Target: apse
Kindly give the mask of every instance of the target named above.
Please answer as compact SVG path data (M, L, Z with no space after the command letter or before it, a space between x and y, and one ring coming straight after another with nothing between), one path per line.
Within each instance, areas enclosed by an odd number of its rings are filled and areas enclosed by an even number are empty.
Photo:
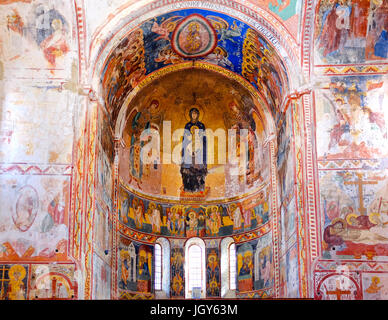
M289 88L287 70L277 51L255 30L245 23L227 15L212 11L187 9L167 13L144 22L120 39L107 57L100 79L102 102L106 111L104 138L105 149L111 157L105 161L106 172L115 172L116 178L112 202L116 203L119 231L117 235L118 247L118 289L120 298L179 298L266 297L273 295L274 283L273 211L277 205L278 188L285 189L283 181L287 176L287 186L292 185L292 176L288 177L290 165L288 160L290 125L280 110ZM277 163L282 168L280 185L270 177L277 174ZM169 287L163 279L163 274L169 274Z
M262 106L265 102L256 100L249 91L237 82L217 73L203 69L190 68L170 73L152 82L142 90L128 103L125 115L125 124L122 131L122 143L119 149L119 172L120 182L135 193L143 194L156 199L167 198L173 201L178 201L183 197L195 197L195 193L199 191L198 198L204 201L214 201L242 197L248 193L252 193L268 185L269 169L269 149L263 146L267 128L265 114ZM204 130L202 136L198 135L198 148L191 148L184 129L189 130ZM184 164L187 162L198 163L197 175L190 180L190 164ZM189 148L196 150L203 166L197 161L192 161ZM198 111L196 122L193 118L192 111ZM203 180L200 184L196 179ZM206 168L206 173L200 170ZM187 173L185 177L185 166Z
M259 299L263 298L364 299L388 299L388 65L388 0L259 1L255 0L0 0L0 300L181 299Z

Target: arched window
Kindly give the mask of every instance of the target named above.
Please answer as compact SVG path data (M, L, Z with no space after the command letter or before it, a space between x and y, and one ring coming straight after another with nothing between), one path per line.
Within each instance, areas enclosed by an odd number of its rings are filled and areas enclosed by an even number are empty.
M155 260L155 282L154 287L155 285L155 290L161 290L162 288L162 252L161 245L157 243L156 245L155 243L155 254L154 252Z
M221 240L221 297L226 298L235 298L237 266L236 257L236 246L233 238L228 237Z
M236 288L236 248L235 243L231 243L229 246L228 250L229 256L229 286L230 290L235 290Z
M185 272L186 284L185 288L186 294L186 298L205 298L206 294L206 281L205 258L205 244L202 239L196 238L190 238L186 243L185 257L186 265Z
M202 256L201 249L198 245L192 244L194 245L191 245L188 251L188 262L189 260L188 266L189 270L188 281L189 290L193 290L193 288L201 287L202 273L201 271L202 267L201 260Z
M168 298L170 293L170 245L168 240L164 238L157 238L154 249L154 261L155 265L154 270L155 274L154 275L154 282L155 294L157 299L162 298Z

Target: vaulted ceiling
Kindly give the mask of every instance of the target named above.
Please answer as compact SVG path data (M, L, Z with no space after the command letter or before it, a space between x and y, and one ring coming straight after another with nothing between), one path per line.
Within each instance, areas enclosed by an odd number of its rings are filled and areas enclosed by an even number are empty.
M268 41L249 25L236 18L214 11L194 9L186 9L171 12L148 19L138 27L126 34L124 38L119 41L106 58L101 77L104 101L107 108L112 114L112 127L117 117L120 109L129 93L142 81L152 74L161 69L171 65L180 66L191 63L196 67L207 64L216 66L231 71L234 76L240 76L255 88L263 97L273 117L276 118L283 98L289 90L289 82L287 69L278 52ZM184 54L180 45L187 45L189 23L194 19L200 27L197 34L202 36L202 42L211 47L198 54Z

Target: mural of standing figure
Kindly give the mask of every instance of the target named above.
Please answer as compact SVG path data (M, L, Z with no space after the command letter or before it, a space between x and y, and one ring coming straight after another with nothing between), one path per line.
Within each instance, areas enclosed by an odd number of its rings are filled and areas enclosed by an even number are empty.
M190 121L185 126L182 147L182 163L180 172L182 176L184 191L193 192L204 191L205 187L205 178L208 172L207 167L207 144L205 132L205 125L199 121L200 111L195 105L189 110Z
M151 249L147 246L143 245L139 247L138 264L137 287L138 292L151 292L151 276L152 272L151 268L152 262L152 254Z

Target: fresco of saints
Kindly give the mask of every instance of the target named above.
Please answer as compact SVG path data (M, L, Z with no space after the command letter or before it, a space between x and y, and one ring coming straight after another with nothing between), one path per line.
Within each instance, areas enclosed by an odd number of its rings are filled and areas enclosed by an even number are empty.
M34 188L30 186L25 186L19 190L19 193L14 214L12 216L13 221L15 225L21 232L25 232L31 227L35 220L39 206L39 199L38 194Z
M182 176L183 186L184 191L189 192L195 192L204 191L205 187L205 178L208 172L207 167L207 143L205 131L205 125L199 121L200 111L195 105L189 110L190 122L185 124L182 146L182 162L180 172Z
M119 210L121 219L124 224L128 223L128 216L129 204L129 200L130 199L126 198L122 201L121 206L121 208Z
M365 291L365 292L369 294L369 298L368 300L373 298L376 300L382 299L381 298L381 291L384 287L383 285L379 285L380 281L380 278L376 276L373 276L371 279L371 283L369 286Z
M208 215L206 221L207 227L207 231L208 235L212 235L213 236L218 234L222 223L221 215L218 211L223 209L220 209L216 206L212 206L207 209L207 213Z
M260 283L260 287L263 288L267 287L270 285L271 277L271 248L267 245L259 254L259 274L260 280L259 278Z
M140 141L141 131L149 127L143 127L141 124L141 120L142 112L138 111L132 121L132 133L130 143L130 149L129 153L130 163L130 174L135 180L139 184L143 174L143 165L141 159L141 150L144 145L144 141Z
M168 216L167 227L171 235L183 235L184 230L185 226L185 221L183 217L180 213L180 209L176 206L174 206L169 209L167 209L168 213Z
M345 0L336 0L333 6L329 11L325 13L326 18L323 22L323 29L320 38L319 48L324 48L323 53L324 57L337 51L338 50L342 50L344 46L346 40L349 35L351 6L349 6Z
M173 279L173 283L171 287L172 289L172 296L179 297L179 296L183 296L183 280L180 274L176 274Z
M194 237L196 236L201 237L205 235L205 217L202 210L199 212L193 211L195 210L191 210L187 212L186 223L186 236L189 237Z
M65 205L63 200L61 196L61 194L57 194L54 199L50 203L47 209L53 220L54 224L62 224L64 223Z
M236 157L242 161L242 157L246 159L246 166L239 169L241 177L245 175L247 184L251 185L259 178L258 161L256 151L257 141L257 137L255 132L256 128L256 124L251 114L249 109L252 104L250 97L244 97L245 104L240 108L236 102L237 101L231 101L228 105L228 109L223 115L225 126L236 131ZM245 156L241 153L245 149ZM246 130L246 134L245 132L241 130ZM245 148L242 148L243 144Z
M184 295L184 285L183 287L184 282L183 275L184 271L183 267L184 261L183 254L183 250L179 248L176 248L172 250L171 255L171 275L172 279L171 296L176 297L180 297Z
M230 217L233 222L233 231L237 231L241 229L242 225L242 214L240 208L237 204L233 203L232 203L229 208L229 213Z
M159 233L161 232L162 218L162 208L159 204L158 207L155 203L151 202L149 206L148 213L151 218L152 228L152 232L155 233Z
M69 48L66 42L65 34L63 28L63 24L61 19L54 19L51 23L52 28L53 32L49 37L42 41L40 45L43 50L44 55L47 61L49 62L50 66L55 67L57 58L61 57L68 52L69 52Z
M136 198L134 198L133 203L134 215L136 228L141 229L142 229L143 225L143 214L144 210L143 203L142 201Z
M20 265L15 265L10 268L8 272L9 276L9 281L7 291L7 296L8 300L25 300L25 285L23 281L26 275L26 271L24 267Z
M141 246L139 250L138 274L137 278L138 284L138 291L141 292L151 292L151 271L150 262L152 254L151 253L149 248L144 246Z
M198 221L196 213L194 211L190 211L187 215L187 218L186 222L187 226L186 231L186 236L188 237L192 237L197 236Z
M244 229L248 229L251 228L252 211L252 209L245 209L243 213L244 223Z
M237 254L239 255L238 260L240 260L239 263L241 265L238 271L238 287L240 292L252 291L253 289L253 268L252 255L252 251L248 250L245 251L245 252Z
M129 276L129 255L127 251L122 250L120 253L121 263L121 273L120 286L124 289L126 289Z
M216 250L212 250L209 254L207 260L206 276L207 278L207 295L210 296L215 297L219 296L220 292L220 287L219 289L220 284L219 281L220 271L218 259Z

